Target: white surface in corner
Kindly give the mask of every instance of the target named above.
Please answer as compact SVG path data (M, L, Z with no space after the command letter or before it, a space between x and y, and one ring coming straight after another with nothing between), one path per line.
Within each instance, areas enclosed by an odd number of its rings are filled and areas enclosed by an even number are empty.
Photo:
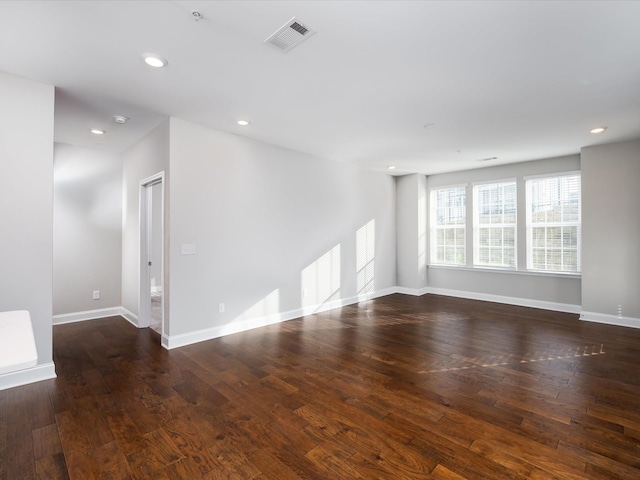
M9 311L7 312L0 312L0 374L3 374L32 367L37 364L37 354L29 311Z

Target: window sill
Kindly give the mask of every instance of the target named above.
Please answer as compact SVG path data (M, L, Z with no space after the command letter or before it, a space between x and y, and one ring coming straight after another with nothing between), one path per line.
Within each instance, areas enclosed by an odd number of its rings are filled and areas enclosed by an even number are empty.
M512 274L519 275L550 277L560 278L581 279L581 273L548 272L529 270L504 269L500 268L482 267L457 266L451 265L431 264L427 265L427 269L441 269L446 270L469 271L484 273Z

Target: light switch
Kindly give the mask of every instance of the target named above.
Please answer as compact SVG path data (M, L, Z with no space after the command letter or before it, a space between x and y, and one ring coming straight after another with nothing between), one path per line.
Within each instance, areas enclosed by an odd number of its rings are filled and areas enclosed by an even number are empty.
M194 244L182 244L181 247L181 254L184 255L195 255L196 253L196 245Z

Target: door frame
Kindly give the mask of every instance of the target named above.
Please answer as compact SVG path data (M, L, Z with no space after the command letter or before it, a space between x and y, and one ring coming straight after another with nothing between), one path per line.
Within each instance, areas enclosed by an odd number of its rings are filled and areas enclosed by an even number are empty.
M152 211L152 186L160 184L161 232L161 268L162 290L161 307L162 319L161 336L164 337L165 331L165 302L166 298L165 271L165 214L164 210L165 202L165 189L164 170L158 173L139 181L139 300L139 311L138 328L146 328L150 326L151 302L149 264L151 252L151 243L152 233L151 229Z

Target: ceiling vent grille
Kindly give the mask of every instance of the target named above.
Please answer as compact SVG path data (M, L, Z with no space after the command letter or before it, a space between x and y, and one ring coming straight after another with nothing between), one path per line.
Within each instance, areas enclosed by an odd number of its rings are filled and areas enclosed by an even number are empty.
M294 17L274 33L265 40L265 42L274 46L283 52L287 52L317 32L300 22Z

